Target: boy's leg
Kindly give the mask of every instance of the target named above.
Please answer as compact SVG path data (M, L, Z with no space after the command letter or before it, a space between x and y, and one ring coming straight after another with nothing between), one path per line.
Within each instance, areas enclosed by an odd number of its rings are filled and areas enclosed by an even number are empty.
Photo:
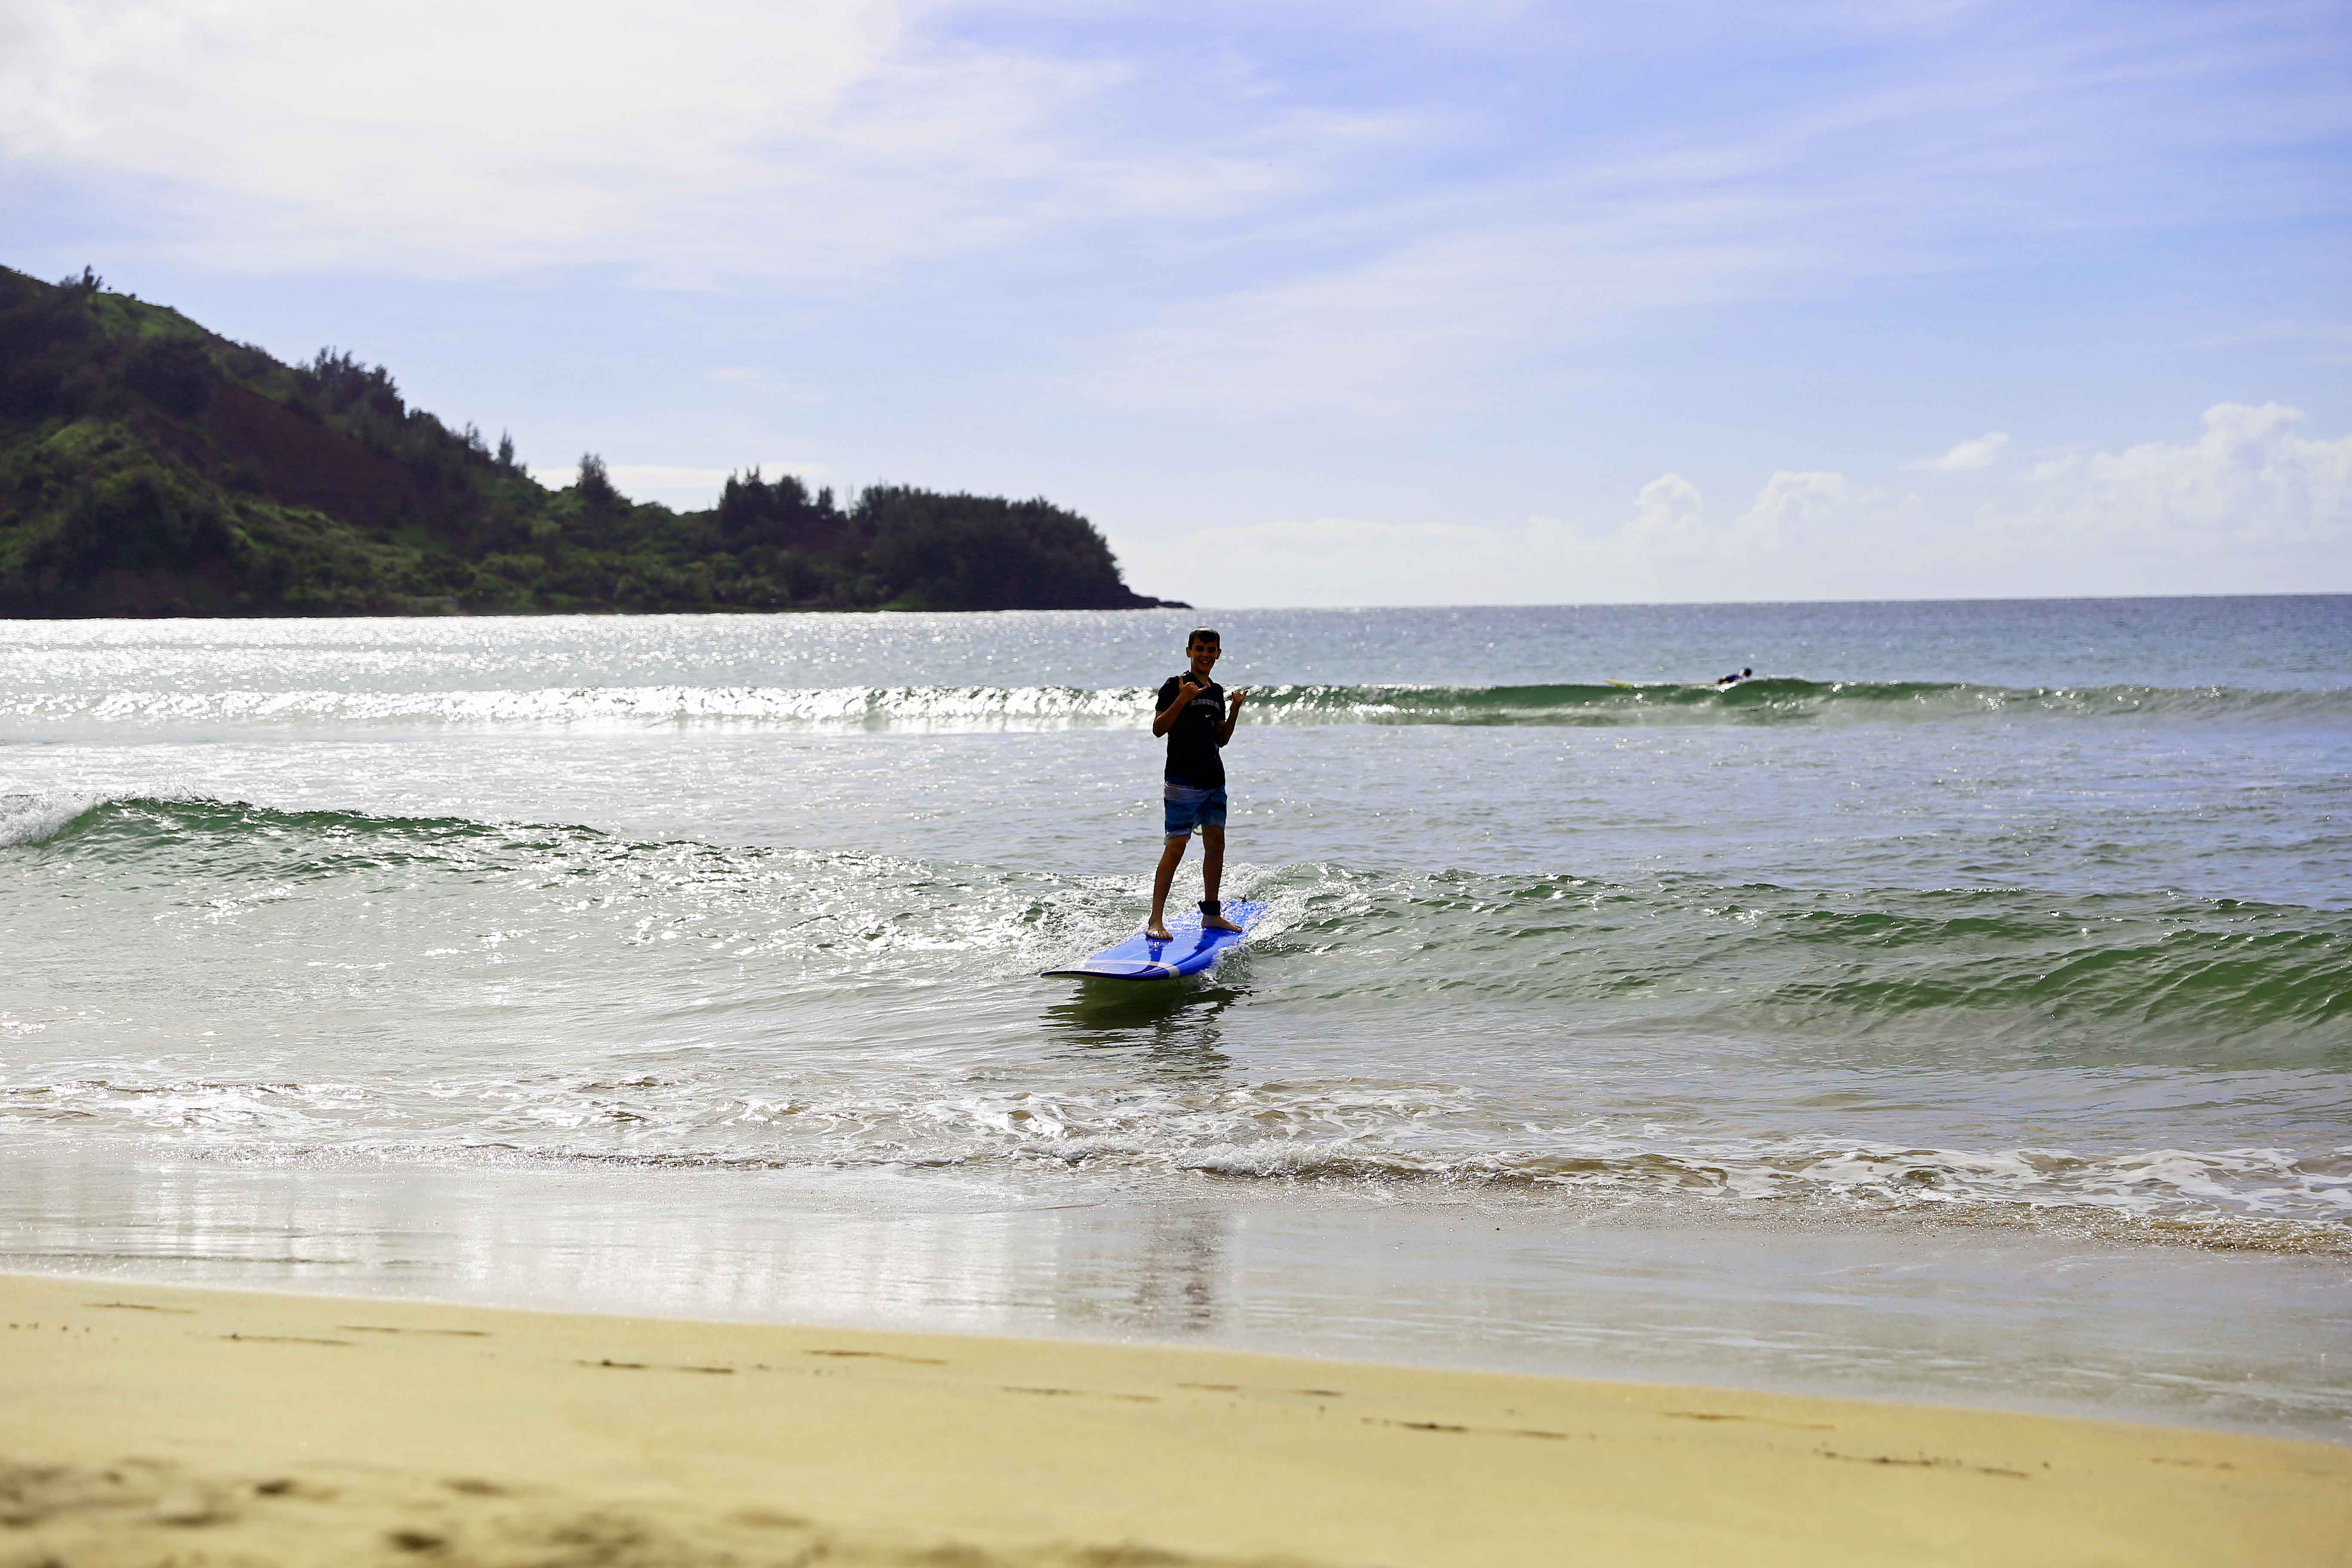
M1146 934L1155 940L1171 940L1164 920L1164 908L1175 871L1184 855L1190 836L1186 834L1168 837L1155 873L1150 914L1146 928Z
M1224 828L1221 826L1203 825L1200 829L1204 849L1203 889L1205 901L1214 905L1219 900L1224 845ZM1236 931L1242 929L1218 914L1213 914L1204 909L1202 918L1203 929Z

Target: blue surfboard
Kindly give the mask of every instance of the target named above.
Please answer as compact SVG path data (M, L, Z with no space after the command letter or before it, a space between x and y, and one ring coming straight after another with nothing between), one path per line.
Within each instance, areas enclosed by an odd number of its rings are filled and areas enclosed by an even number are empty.
M1222 906L1225 918L1243 928L1241 931L1202 931L1198 913L1172 916L1167 922L1171 941L1155 941L1140 931L1070 966L1043 972L1045 976L1132 980L1163 980L1201 973L1245 940L1247 933L1265 914L1267 906L1258 901L1225 900Z

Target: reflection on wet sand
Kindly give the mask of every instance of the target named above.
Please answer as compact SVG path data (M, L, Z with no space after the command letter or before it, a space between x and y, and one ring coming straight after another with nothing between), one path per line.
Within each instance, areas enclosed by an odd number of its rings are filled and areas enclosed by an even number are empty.
M884 1171L759 1173L578 1173L535 1164L448 1170L365 1163L241 1165L193 1161L150 1168L24 1162L0 1220L0 1270L90 1272L198 1283L362 1291L733 1318L917 1324L971 1330L1188 1335L1217 1328L1223 1237L1233 1216L1214 1209L1137 1214L1131 1206ZM635 1189L614 1203L612 1185Z
M2352 1371L2313 1352L2352 1341L2352 1281L2336 1258L2209 1256L1979 1226L1806 1228L1751 1204L1694 1221L1639 1208L1590 1209L1472 1194L1408 1195L1199 1175L1150 1182L1056 1161L1050 1170L866 1167L698 1170L538 1161L509 1154L461 1165L311 1158L259 1164L26 1146L0 1152L0 1270L388 1296L639 1315L1181 1342L1395 1362L2003 1404L2091 1413L2352 1436ZM1213 1082L1223 1069L1212 1034L1181 1008L1128 1031L1072 1032L1077 1049L1137 1049L1161 1069ZM2252 1273L2267 1310L2242 1310Z

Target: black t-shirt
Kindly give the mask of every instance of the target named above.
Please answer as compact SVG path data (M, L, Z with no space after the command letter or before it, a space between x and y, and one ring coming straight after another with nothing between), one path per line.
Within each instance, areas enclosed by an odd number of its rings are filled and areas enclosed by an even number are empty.
M1167 735L1168 746L1165 780L1199 788L1223 787L1226 778L1221 757L1219 733L1223 719L1223 688L1213 680L1180 711ZM1159 689L1154 713L1163 711L1175 700L1184 675L1171 677Z

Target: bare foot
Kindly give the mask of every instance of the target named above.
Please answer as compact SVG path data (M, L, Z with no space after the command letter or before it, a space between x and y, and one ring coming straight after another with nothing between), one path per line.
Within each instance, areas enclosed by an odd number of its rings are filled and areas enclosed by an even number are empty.
M1221 915L1203 915L1202 921L1203 930L1240 932L1243 928L1226 920Z
M1148 923L1143 933L1150 939L1162 942L1172 941L1172 937L1163 921Z

